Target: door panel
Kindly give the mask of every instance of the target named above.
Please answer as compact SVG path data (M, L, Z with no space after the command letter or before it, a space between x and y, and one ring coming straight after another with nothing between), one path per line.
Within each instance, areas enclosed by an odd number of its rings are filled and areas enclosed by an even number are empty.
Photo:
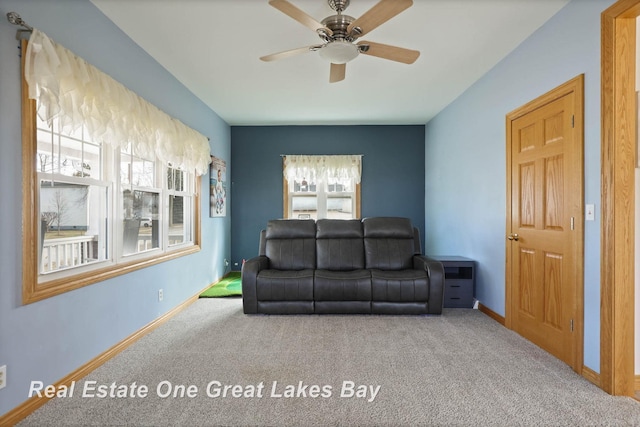
M552 230L562 231L562 221L564 217L563 213L564 201L564 193L563 185L564 181L563 166L563 156L559 155L545 159L545 171L543 177L545 181L545 203L544 207L545 215L545 229Z
M533 294L535 291L535 259L536 251L521 247L520 250L519 268L520 266L519 283L519 290L518 290L520 305L519 303L520 314L525 314L531 316L535 316L534 309L534 303L535 297Z
M520 165L521 172L520 177L520 227L535 227L535 164L531 162Z
M559 331L562 330L563 309L562 292L562 274L563 256L560 254L550 253L546 253L544 267L544 293L545 297L543 302L544 306L544 324Z
M578 301L582 301L582 208L583 200L582 133L575 128L575 115L583 113L576 108L576 91L561 90L556 96L544 95L544 101L522 107L526 110L508 116L508 186L510 190L507 212L507 231L509 238L507 245L507 325L525 337L577 369L582 340L574 337L574 322L581 310L577 309Z

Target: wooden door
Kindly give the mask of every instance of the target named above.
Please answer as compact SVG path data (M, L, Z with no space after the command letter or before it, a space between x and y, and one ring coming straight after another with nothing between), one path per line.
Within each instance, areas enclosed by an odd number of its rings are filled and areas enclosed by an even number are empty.
M508 189L507 224L507 309L506 324L521 335L548 351L577 370L582 369L583 207L582 75L506 116L507 117Z

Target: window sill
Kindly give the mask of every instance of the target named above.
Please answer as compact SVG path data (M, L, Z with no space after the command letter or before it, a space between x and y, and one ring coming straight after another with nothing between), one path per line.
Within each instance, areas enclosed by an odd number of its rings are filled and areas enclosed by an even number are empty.
M83 287L91 284L96 283L177 258L199 252L201 248L198 244L183 249L171 251L152 258L140 259L115 265L112 265L83 273L53 280L42 283L37 283L37 280L27 277L23 277L23 304L25 305Z

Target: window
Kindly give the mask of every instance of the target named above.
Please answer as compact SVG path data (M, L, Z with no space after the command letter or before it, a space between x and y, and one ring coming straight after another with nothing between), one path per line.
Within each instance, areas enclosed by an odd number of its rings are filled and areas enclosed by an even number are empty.
M157 170L162 168L157 166L151 155L144 158L133 151L130 143L120 149L119 171L120 181L120 196L123 222L122 245L122 256L128 256L160 248L160 216L159 209L161 202L161 176Z
M100 142L92 139L86 125L70 124L64 115L55 115L43 121L36 113L43 105L28 96L29 85L23 80L22 120L23 125L23 303L29 303L177 257L199 251L199 195L200 181L195 170L205 169L206 163L186 172L192 164L174 155L180 165L175 165L166 158L160 159L150 140L147 145L120 140L111 133ZM206 161L210 155L206 146ZM27 45L23 42L23 53Z
M177 169L167 168L167 181L168 197L166 217L169 229L168 238L168 247L176 247L192 241L193 229L193 221L190 219L194 216L195 196L196 196L193 188L193 175Z
M39 274L43 281L48 277L56 277L56 273L97 263L108 259L106 239L107 233L103 219L107 217L107 201L110 187L103 166L103 151L101 145L94 143L87 138L83 129L65 135L61 134L59 121L52 121L51 125L37 118L36 123L37 147L34 161L37 180L37 195L40 221L39 238L40 243L38 266Z
M67 135L62 131L59 121L44 122L32 113L35 120L36 149L32 161L37 182L36 195L40 223L36 232L36 241L40 242L37 253L37 281L35 293L50 286L62 287L60 281L109 268L113 273L132 260L147 260L162 253L168 254L181 248L189 248L195 245L194 222L197 200L195 174L164 166L152 156L140 156L128 145L115 149L110 145L93 142L87 135L86 129L82 128Z
M284 156L284 166L283 170L284 180L284 218L313 219L331 218L336 219L351 219L360 217L360 174L361 156L290 156Z

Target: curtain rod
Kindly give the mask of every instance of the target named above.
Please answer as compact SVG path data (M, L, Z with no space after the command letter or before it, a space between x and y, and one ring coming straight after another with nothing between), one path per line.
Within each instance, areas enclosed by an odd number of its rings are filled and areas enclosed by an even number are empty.
M27 25L25 21L21 18L19 14L15 12L10 12L6 14L6 15L9 22L14 25L19 26L25 29L18 29L16 35L16 39L20 40L29 38L30 33L33 31L33 27Z

